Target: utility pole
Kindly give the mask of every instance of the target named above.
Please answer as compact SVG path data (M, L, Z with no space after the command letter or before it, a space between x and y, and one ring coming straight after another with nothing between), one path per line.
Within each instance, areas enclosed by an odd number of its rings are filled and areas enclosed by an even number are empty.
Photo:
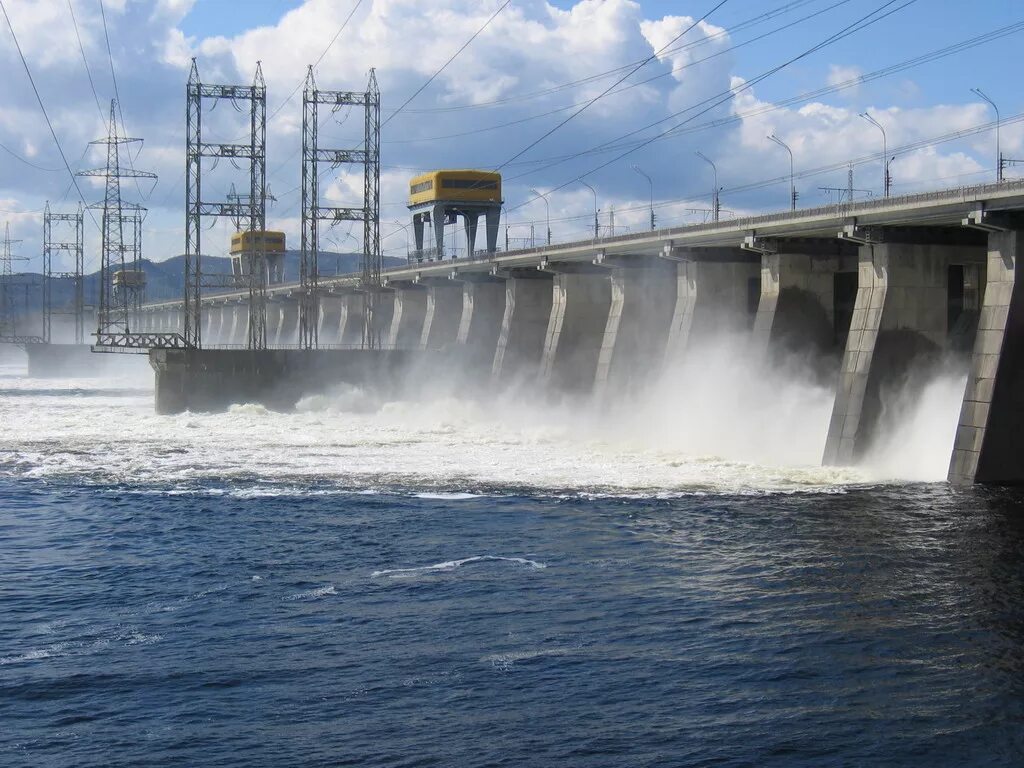
M712 203L713 221L717 223L720 217L720 189L718 185L717 168L714 162L698 150L696 154L702 159L710 165L713 171L714 184L713 188Z
M312 64L308 68L303 94L302 157L302 257L300 273L300 344L305 350L318 347L319 300L318 283L319 221L324 220L334 223L342 221L363 222L363 252L360 283L364 298L362 347L373 349L381 345L380 330L374 316L381 283L380 216L379 176L380 172L380 96L374 69L370 70L368 86L365 92L321 90L316 87ZM323 104L335 109L345 106L364 107L364 146L354 149L324 149L319 146L318 134L319 108ZM320 206L318 164L323 162L335 165L350 164L363 165L364 189L362 208Z
M102 168L78 172L76 176L103 178L105 185L104 201L88 206L102 211L101 242L101 262L96 347L130 348L142 345L145 340L132 330L144 285L144 274L141 269L141 223L145 208L138 204L124 201L121 194L121 178L144 178L156 180L156 174L137 170L129 164L128 169L121 165L121 148L142 142L142 139L118 136L116 101L111 100L108 136L89 143L106 148L106 165ZM127 238L124 230L126 223L131 228Z

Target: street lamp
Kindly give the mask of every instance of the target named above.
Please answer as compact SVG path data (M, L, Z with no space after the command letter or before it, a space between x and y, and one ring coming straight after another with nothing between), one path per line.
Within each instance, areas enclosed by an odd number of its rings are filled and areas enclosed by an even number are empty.
M534 189L530 189L530 193L544 200L546 212L546 228L547 235L546 242L549 247L551 244L551 235L550 220L549 203L546 195L543 195Z
M783 141L773 133L766 138L785 149L789 153L791 170L790 174L791 186L791 210L796 211L797 193L795 187L794 160L791 148Z
M652 231L656 229L656 224L653 201L653 182L650 176L643 171L637 164L634 164L630 167L637 173L645 178L648 182L650 190L650 227Z
M344 246L335 238L328 235L325 239L332 243L339 250L336 254L336 262L335 275L340 275L340 249ZM351 232L342 232L341 235L351 239L358 247L360 243Z
M581 178L578 178L577 181L592 191L594 198L594 238L599 239L599 220L598 216L599 212L598 207L596 190Z
M403 229L405 234L406 243L407 249L407 262L411 262L411 255L409 235L409 228L410 224L404 224L396 220L391 223Z
M883 163L883 183L884 197L888 198L890 194L891 180L889 173L889 162L887 150L887 139L884 127L874 118L866 111L858 116L870 123L879 129L882 135L883 145L882 159Z
M714 162L698 150L695 154L709 164L712 168L714 176L714 183L712 200L713 204L713 221L718 223L720 211L719 188L717 178L717 168Z
M1003 162L1000 145L1000 126L1001 120L999 110L994 101L990 98L978 88L971 88L970 90L988 103L994 110L996 114L996 144L997 166L997 182L1003 182Z

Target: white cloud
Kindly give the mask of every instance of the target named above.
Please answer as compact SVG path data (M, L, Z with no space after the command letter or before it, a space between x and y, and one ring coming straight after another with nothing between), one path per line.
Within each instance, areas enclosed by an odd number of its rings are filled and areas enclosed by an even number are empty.
M843 65L831 64L825 81L830 86L839 86L855 80L859 80L863 76L864 72L860 67L851 65ZM852 90L854 93L859 86L855 86Z

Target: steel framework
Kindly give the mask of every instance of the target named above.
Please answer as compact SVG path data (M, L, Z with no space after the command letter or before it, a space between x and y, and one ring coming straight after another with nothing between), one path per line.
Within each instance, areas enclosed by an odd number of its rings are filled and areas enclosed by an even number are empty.
M116 101L112 100L107 137L89 143L106 147L106 167L78 172L77 176L103 178L105 185L104 201L88 206L102 211L101 240L101 259L96 346L111 346L119 348L132 348L142 346L144 339L132 331L132 323L138 316L138 309L141 302L141 223L146 209L140 205L123 200L121 193L121 178L144 178L156 180L156 174L135 170L130 161L128 169L121 165L122 148L137 143L141 144L142 139L118 136ZM126 223L130 228L127 239L125 231Z
M380 333L374 318L381 281L380 222L380 95L374 70L370 70L368 86L365 92L317 90L312 65L308 69L303 94L302 162L302 230L300 280L300 346L306 350L318 347L319 296L318 284L319 222L363 221L363 251L360 286L364 293L364 323L362 337L362 347L375 348L380 347ZM324 207L319 200L319 175L317 169L319 163L363 165L364 171L363 207ZM324 149L318 145L319 105L325 105L335 109L345 106L363 107L365 111L363 147L354 149Z
M28 261L28 257L15 256L12 251L12 246L23 241L11 239L9 229L9 224L5 224L5 232L0 251L0 343L11 343L15 344L38 343L43 341L42 337L36 336L18 335L17 330L17 323L13 297L13 271L12 266L14 261Z
M247 217L250 231L265 230L266 185L266 87L259 61L252 86L203 84L200 80L196 61L194 57L186 91L187 98L185 234L185 271L183 331L186 345L198 348L202 347L201 328L201 314L203 279L201 257L201 221L204 216L225 217L239 222ZM223 99L250 102L250 122L249 143L241 144L203 142L202 115L204 99L215 103ZM243 203L239 196L223 201L204 201L202 197L203 157L250 161L250 190ZM266 259L255 259L261 269L250 269L249 286L248 349L262 349L266 347Z
M48 344L52 339L52 315L72 315L74 323L74 344L84 344L84 216L81 204L75 213L52 213L48 200L44 209L43 226L43 338ZM56 310L53 305L52 289L54 280L72 280L72 299L70 305ZM53 272L53 257L66 252L74 262L74 270ZM54 223L64 233L62 237L54 237ZM137 243L141 243L141 228L133 239Z

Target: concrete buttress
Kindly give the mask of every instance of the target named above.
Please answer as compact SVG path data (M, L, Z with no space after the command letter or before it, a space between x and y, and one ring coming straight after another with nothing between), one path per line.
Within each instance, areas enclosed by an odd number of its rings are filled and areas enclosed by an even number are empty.
M462 287L462 310L457 337L457 344L461 351L461 359L468 370L475 372L489 371L493 363L504 314L506 289L503 282L465 282Z
M463 285L449 280L449 284L433 284L428 287L422 333L420 340L420 350L439 350L452 346L457 339L463 306Z
M394 308L388 338L388 346L397 349L418 349L422 335L426 311L426 291L421 287L403 287L394 290Z
M513 377L531 377L536 373L544 351L545 335L552 307L552 276L539 274L535 277L509 277L505 283L505 305L492 368L492 374L496 381Z
M948 273L950 264L973 261L975 256L964 247L897 243L875 243L859 248L858 289L845 350L824 455L824 464L852 464L859 460L870 447L882 409L882 398L904 382L909 375L936 360L947 343Z
M659 260L652 265L616 267L611 274L611 299L597 363L595 382L595 394L601 396L636 390L651 379L661 367L674 308L677 287L675 266L671 263Z
M590 391L594 385L598 361L611 303L611 281L607 272L593 273L559 272L552 279L552 306L546 331L541 365L541 380L547 385L556 389Z

